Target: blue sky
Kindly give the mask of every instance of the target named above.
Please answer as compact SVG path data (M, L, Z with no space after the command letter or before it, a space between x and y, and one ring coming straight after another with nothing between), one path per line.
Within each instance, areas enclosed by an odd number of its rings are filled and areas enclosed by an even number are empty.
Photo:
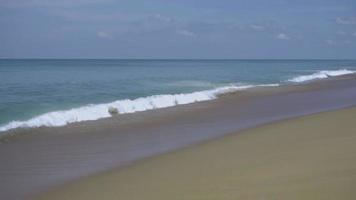
M329 58L333 59L352 58L356 59L356 0L351 0L252 0L248 1L236 0L215 1L209 0L73 0L0 0L0 57L5 58L243 58Z

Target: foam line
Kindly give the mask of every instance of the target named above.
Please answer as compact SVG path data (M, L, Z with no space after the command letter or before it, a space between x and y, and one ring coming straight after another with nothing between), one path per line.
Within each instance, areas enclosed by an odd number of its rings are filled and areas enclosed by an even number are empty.
M355 71L351 71L346 69L342 69L338 70L335 70L321 71L308 75L297 76L297 77L288 80L289 82L293 82L298 83L310 81L318 79L324 79L330 77L338 76L343 75L355 73Z
M242 90L258 86L278 86L278 84L269 84L267 85L234 85L216 88L216 89L195 92L183 94L171 94L157 95L139 98L133 100L127 99L117 101L105 104L93 104L71 109L70 110L56 111L46 113L25 121L13 121L1 127L0 126L0 131L5 131L17 128L25 128L47 126L49 127L54 126L63 126L70 123L85 121L95 120L103 118L107 118L111 116L108 111L109 107L117 108L120 114L131 113L155 109L170 107L177 105L187 104L216 99L221 94Z

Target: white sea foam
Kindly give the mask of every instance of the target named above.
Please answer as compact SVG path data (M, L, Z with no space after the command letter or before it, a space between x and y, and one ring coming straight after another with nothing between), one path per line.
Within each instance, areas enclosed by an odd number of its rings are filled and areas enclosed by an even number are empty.
M105 104L94 104L62 111L57 111L46 113L25 121L13 121L1 127L0 126L0 131L6 131L11 129L22 128L48 126L63 126L70 123L77 122L101 119L102 118L107 118L111 116L108 111L109 107L117 108L120 114L131 113L142 111L155 109L176 106L174 105L188 104L196 102L206 101L215 99L222 94L250 88L258 86L278 86L278 84L267 84L265 85L231 85L214 89L184 94L173 94L157 95L139 98L132 100L128 99L120 100Z
M11 129L47 126L63 126L70 123L85 121L95 120L103 118L107 118L111 116L108 111L109 107L117 108L120 114L131 113L155 109L175 106L176 105L187 104L216 99L221 94L237 91L259 86L279 86L279 84L266 84L264 85L233 85L221 87L215 89L183 94L172 94L156 95L147 97L143 97L131 100L129 99L120 100L105 104L93 104L67 110L49 112L25 121L13 121L0 127L0 132L6 131ZM321 71L308 75L298 76L287 81L298 83L331 77L355 73L356 71L352 71L345 69L338 70Z
M324 79L330 77L338 76L343 75L355 73L355 71L351 71L346 69L342 69L338 70L321 71L308 75L306 75L298 76L294 78L287 80L290 82L294 82L298 83L302 82L311 81L317 79Z

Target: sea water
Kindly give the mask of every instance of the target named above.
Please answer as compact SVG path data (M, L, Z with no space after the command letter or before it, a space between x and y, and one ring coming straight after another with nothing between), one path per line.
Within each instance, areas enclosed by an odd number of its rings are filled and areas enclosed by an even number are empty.
M0 131L21 127L62 126L69 123L110 117L108 107L116 107L120 114L136 112L216 99L219 94L247 89L253 87L275 87L286 84L299 84L314 80L352 73L356 72L356 60L127 60L105 59L101 60L89 59L0 59Z

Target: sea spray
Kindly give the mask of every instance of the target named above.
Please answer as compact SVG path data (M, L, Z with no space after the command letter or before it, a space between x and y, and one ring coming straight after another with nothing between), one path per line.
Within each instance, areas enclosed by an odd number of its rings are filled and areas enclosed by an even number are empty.
M17 128L23 128L47 126L49 127L54 126L63 126L70 123L94 120L111 117L111 114L107 111L111 107L117 109L119 114L131 113L162 108L171 107L176 105L180 105L211 100L216 99L221 94L237 91L259 86L278 86L279 84L265 84L249 85L234 84L223 87L219 87L215 89L199 91L190 93L156 95L132 99L122 99L110 103L100 104L91 104L67 110L53 111L36 116L28 120L20 121L12 121L0 127L0 131L5 131ZM296 76L286 82L300 83L336 76L355 73L355 71L344 69L338 70L323 70L307 75ZM285 81L280 81L281 83L285 83Z
M317 79L324 79L330 77L338 76L343 75L355 73L355 71L351 71L346 69L342 69L338 70L327 70L319 71L315 73L308 75L297 76L297 77L287 80L290 82L300 83L301 82L311 81Z
M171 107L176 105L180 105L211 100L216 99L220 95L226 93L233 92L259 86L278 86L278 84L267 84L263 85L231 85L214 89L184 94L172 94L156 95L139 98L132 100L128 99L120 100L105 104L92 104L68 110L49 112L25 121L13 121L1 127L0 126L0 131L5 131L17 128L25 128L47 126L64 126L64 125L76 122L87 121L110 117L111 115L108 111L109 108L116 108L120 114L131 113L162 108Z

